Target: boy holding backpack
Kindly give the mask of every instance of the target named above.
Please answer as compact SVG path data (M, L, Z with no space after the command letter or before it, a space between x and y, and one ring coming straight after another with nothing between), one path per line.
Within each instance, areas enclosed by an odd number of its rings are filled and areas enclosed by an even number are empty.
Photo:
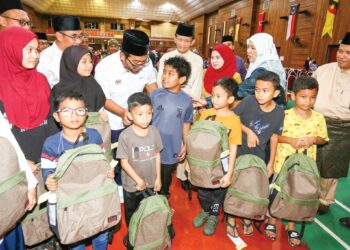
M274 171L276 175L279 173L287 157L293 154L298 150L302 151L306 150L308 156L315 160L316 158L317 145L325 144L328 140L327 129L325 119L323 115L317 112L312 109L315 103L318 91L318 84L317 80L311 77L305 77L303 76L295 80L291 97L295 102L295 107L285 111L284 125L282 134L278 138L278 143L274 167ZM292 246L299 246L301 242L299 233L295 230L295 222L289 221L287 234L289 243ZM271 217L265 225L265 235L271 240L276 240L276 219Z

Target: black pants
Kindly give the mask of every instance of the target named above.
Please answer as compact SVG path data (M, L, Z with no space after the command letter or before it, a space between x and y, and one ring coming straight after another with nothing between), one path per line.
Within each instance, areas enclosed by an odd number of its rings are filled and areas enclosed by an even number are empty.
M124 208L126 225L128 226L131 218L134 213L137 209L140 203L144 197L141 193L137 192L128 192L124 189L123 188L124 204Z
M164 195L170 195L169 191L172 180L172 177L175 169L177 165L177 163L175 164L161 164L161 178L162 186L161 191L160 193Z
M201 207L203 210L211 215L216 215L217 217L220 213L221 208L223 204L224 200L227 190L227 188L210 189L200 188L198 187L197 192L198 190L198 197Z

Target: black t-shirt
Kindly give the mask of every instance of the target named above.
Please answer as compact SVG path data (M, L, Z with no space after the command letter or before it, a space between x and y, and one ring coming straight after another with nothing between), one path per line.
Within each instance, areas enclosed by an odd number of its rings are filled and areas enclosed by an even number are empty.
M254 95L245 97L233 111L240 117L241 123L245 126L249 128L258 136L259 140L259 145L255 148L248 148L247 143L247 136L243 131L242 140L242 145L238 149L238 156L246 154L252 154L256 155L265 161L265 150L266 146L270 139L273 134L281 134L283 129L284 111L280 106L276 105L272 111L268 112L264 112L260 107Z

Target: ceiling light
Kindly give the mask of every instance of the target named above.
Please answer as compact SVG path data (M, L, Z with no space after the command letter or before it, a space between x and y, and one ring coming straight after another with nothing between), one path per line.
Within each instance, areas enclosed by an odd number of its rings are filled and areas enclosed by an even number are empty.
M140 0L134 0L131 4L132 7L137 8L141 8L142 6L142 4L138 1Z

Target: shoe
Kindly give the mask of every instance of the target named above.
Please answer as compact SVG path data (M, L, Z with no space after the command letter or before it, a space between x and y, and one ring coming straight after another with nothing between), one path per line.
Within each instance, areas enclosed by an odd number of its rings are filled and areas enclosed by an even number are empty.
M198 228L204 225L204 224L208 219L209 217L209 213L205 212L203 211L205 210L201 210L201 212L193 219L192 223L194 227Z
M242 226L243 234L246 236L251 236L255 233L252 231L249 233L245 233L249 230L248 229L252 228L253 230L253 225L251 220L246 219L242 219ZM247 220L248 222L245 221Z
M292 230L288 230L287 233L288 240L289 244L293 247L296 247L301 245L301 241L299 232ZM293 242L293 240L297 240L299 242L297 243Z
M320 214L324 214L328 213L329 209L329 206L327 205L325 205L321 203L320 204L318 208L318 213Z
M276 240L276 225L274 224L269 223L265 223L265 228L264 232L266 236L269 240L274 241Z
M218 225L218 220L217 216L213 215L210 215L209 218L208 218L204 228L204 231L203 231L206 236L210 236L214 234L216 229L217 223Z
M191 183L187 180L183 180L185 181L181 180L181 185L182 189L186 191L190 190L191 186Z
M339 220L340 224L341 224L347 227L350 227L350 217L343 217L345 218L340 218Z

